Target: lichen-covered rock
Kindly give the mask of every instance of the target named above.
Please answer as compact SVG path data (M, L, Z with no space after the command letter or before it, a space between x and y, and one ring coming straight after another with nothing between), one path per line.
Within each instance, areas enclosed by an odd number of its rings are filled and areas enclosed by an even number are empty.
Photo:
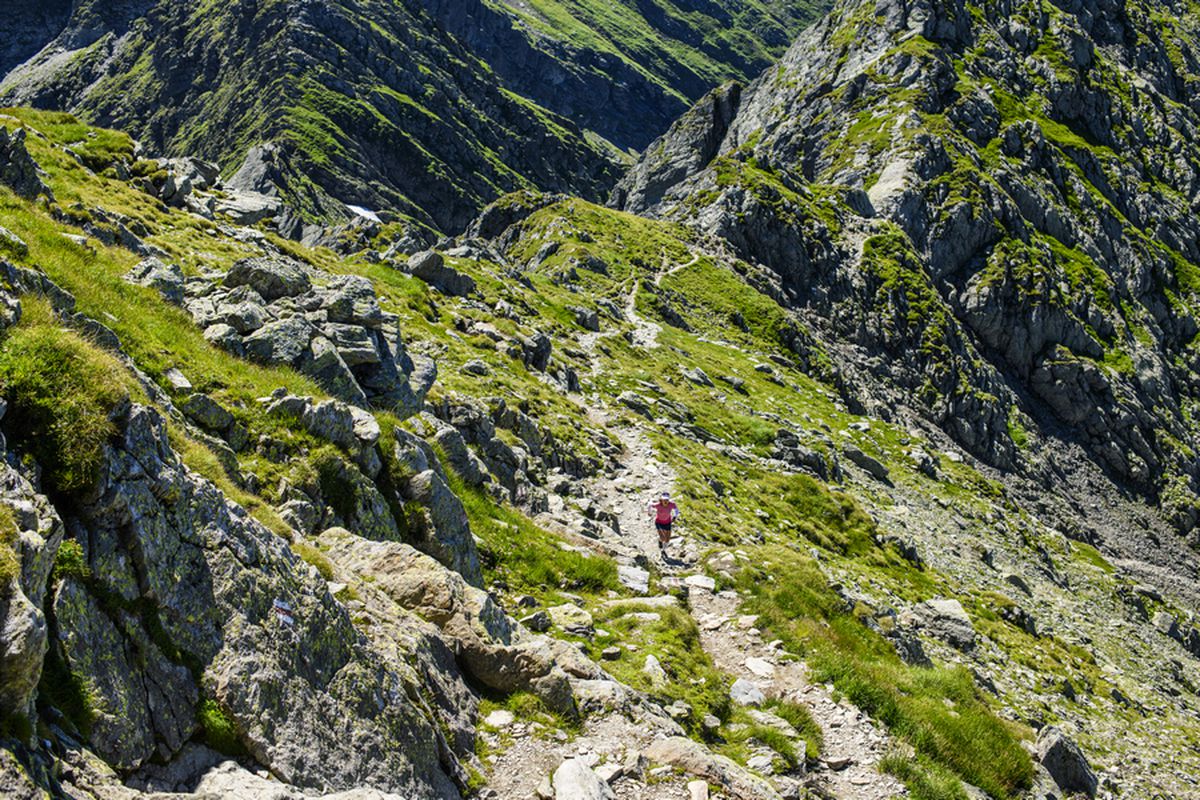
M475 281L469 276L447 265L443 256L435 251L426 251L412 256L407 263L407 271L411 274L448 295L462 297L470 295L475 289Z
M311 288L311 280L303 267L294 261L277 258L247 258L235 263L226 274L223 281L226 286L233 288L241 286L249 286L268 302L305 293Z
M283 258L254 258L237 262L220 282L202 279L187 281L185 308L205 331L205 338L233 354L266 364L289 366L309 376L336 398L358 406L375 405L405 417L416 413L437 376L436 366L430 359L413 359L406 349L395 315L383 313L370 281L363 277L332 275Z
M29 154L25 146L26 133L24 128L11 129L0 125L0 182L7 186L17 195L26 199L32 199L40 195L45 195L53 199L53 194L43 182L39 174L39 167Z
M1047 726L1039 732L1035 748L1038 761L1049 773L1059 788L1068 793L1083 793L1090 797L1095 796L1099 783L1097 777L1079 747L1058 728L1054 726Z
M189 472L170 448L163 419L152 409L134 406L109 454L99 483L78 506L76 527L92 576L87 583L65 580L54 597L56 642L69 669L92 677L97 715L91 744L125 767L137 766L151 756L169 761L194 728L196 698L209 697L228 715L241 742L259 763L289 785L335 789L370 786L416 798L457 798L458 767L424 704L414 702L421 679L399 664L384 661L356 632L345 609L330 596L324 579L292 553L287 543L263 527L206 481Z
M562 713L576 714L572 683L575 679L603 680L609 677L568 644L524 631L494 603L487 593L468 584L461 575L452 572L410 546L395 542L371 542L343 530L333 529L322 534L319 541L334 557L335 565L353 575L370 577L369 586L382 592L393 603L435 625L446 636L462 665L474 680L501 692L530 691L542 698L547 705Z
M425 442L401 429L395 429L394 458L407 475L398 488L404 500L414 501L421 511L412 522L417 526L418 545L422 550L462 575L470 584L479 585L483 580L477 552L462 502L450 489L437 456Z
M154 756L168 760L195 731L199 690L189 670L181 664L172 662L144 630L145 620L117 606L107 608L74 579L62 582L54 597L53 608L59 639L56 643L73 673L86 677L87 684L96 701L88 739L93 749L108 763L120 770L135 769Z
M184 299L184 276L180 267L175 263L168 264L157 258L149 258L138 263L126 274L125 279L133 283L154 288L169 302L180 306Z

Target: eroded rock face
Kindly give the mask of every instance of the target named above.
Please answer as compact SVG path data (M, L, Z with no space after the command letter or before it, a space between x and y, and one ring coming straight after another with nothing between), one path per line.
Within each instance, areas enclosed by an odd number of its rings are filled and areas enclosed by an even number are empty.
M54 608L58 647L68 667L92 679L100 712L88 740L98 753L122 768L136 768L152 757L170 761L194 730L198 698L211 698L228 714L248 752L285 782L302 787L348 788L367 785L417 798L457 797L455 764L425 706L410 699L419 695L418 676L389 665L361 638L318 574L292 554L287 544L183 466L169 446L162 417L149 408L134 406L107 458L101 482L83 502L71 526L85 553L92 577L86 581L64 580L55 592Z

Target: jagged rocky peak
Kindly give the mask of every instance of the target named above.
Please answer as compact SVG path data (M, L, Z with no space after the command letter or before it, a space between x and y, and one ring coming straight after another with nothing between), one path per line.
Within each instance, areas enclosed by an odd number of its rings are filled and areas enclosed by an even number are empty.
M999 467L1029 461L1027 431L1081 445L1103 467L1141 490L1164 497L1184 530L1194 526L1198 469L1189 399L1200 379L1189 345L1196 333L1200 226L1191 210L1198 187L1197 100L1187 88L1196 78L1196 17L1169 4L974 2L843 2L744 92L731 124L699 107L645 153L612 196L618 206L689 222L728 238L742 254L779 272L793 303L815 311L827 333L856 343L862 368L901 390L972 451ZM707 140L723 139L713 159Z

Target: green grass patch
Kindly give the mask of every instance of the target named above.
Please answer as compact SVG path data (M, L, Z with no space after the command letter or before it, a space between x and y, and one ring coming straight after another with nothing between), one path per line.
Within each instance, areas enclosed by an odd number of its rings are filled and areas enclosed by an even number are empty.
M77 333L61 326L46 301L28 296L23 299L23 318L0 343L0 387L10 402L7 426L17 444L34 455L45 471L50 486L58 492L70 492L86 488L94 482L103 459L103 447L118 432L111 416L118 406L129 399L129 378L115 358Z
M198 730L196 735L199 740L214 750L228 756L237 757L244 755L246 751L241 741L234 721L215 700L205 697L197 707L197 716Z
M588 646L593 658L600 660L600 651L608 647L635 643L637 650L622 649L621 658L604 663L607 669L620 680L635 688L646 692L664 704L682 701L692 709L691 715L680 723L695 737L703 735L702 718L708 714L727 721L732 711L728 695L728 680L714 665L702 646L699 630L693 617L682 609L650 607L632 600L615 607L602 607L593 613L597 627L607 632L608 636L598 635ZM648 654L657 658L667 676L667 682L654 682L642 671ZM639 613L657 615L657 619L638 617Z
M888 754L880 761L879 769L883 772L893 775L904 783L912 800L969 800L960 780L950 771L927 758L901 754L893 752Z
M760 615L759 624L784 641L789 650L805 655L816 680L830 682L846 697L914 747L922 757L999 798L1016 796L1032 779L1032 761L1019 742L1022 731L994 715L965 668L919 668L904 664L884 638L862 624L829 587L815 561L782 548L770 548L761 552L754 563L770 562L770 569L748 568L739 575L738 585L747 595L747 610Z
M497 503L480 489L467 486L458 476L448 471L450 487L462 501L474 534L481 540L480 553L487 582L502 580L514 592L522 591L542 598L559 589L575 592L596 593L620 589L615 561L598 555L581 553L571 549L564 549L562 540L539 527L514 509Z

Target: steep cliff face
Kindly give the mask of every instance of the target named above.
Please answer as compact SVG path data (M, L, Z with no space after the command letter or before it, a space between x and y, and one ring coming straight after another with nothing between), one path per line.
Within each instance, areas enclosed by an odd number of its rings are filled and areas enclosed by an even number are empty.
M284 228L298 236L305 222L348 218L347 203L446 232L457 232L487 203L506 192L530 187L597 198L616 181L620 151L643 146L710 85L728 77L748 77L767 65L810 15L797 6L753 2L738 13L669 4L649 15L620 3L610 15L606 5L500 4L466 0L399 3L359 0L332 3L243 0L230 4L191 5L167 2L77 3L68 8L18 8L6 46L2 102L74 111L100 123L129 130L160 152L207 157L261 190L281 195L293 212Z
M747 90L716 158L679 180L675 161L653 162L673 141L655 145L613 196L620 206L690 222L725 237L743 254L777 271L793 305L812 311L829 338L854 343L859 373L886 387L881 396L914 401L970 450L998 466L1032 465L1052 476L1054 459L1035 454L1042 439L1082 443L1094 459L1132 488L1161 497L1184 532L1196 525L1197 466L1191 397L1198 377L1193 357L1199 227L1191 210L1197 190L1196 99L1187 87L1196 80L1195 12L1169 3L1080 4L920 2L842 5Z

